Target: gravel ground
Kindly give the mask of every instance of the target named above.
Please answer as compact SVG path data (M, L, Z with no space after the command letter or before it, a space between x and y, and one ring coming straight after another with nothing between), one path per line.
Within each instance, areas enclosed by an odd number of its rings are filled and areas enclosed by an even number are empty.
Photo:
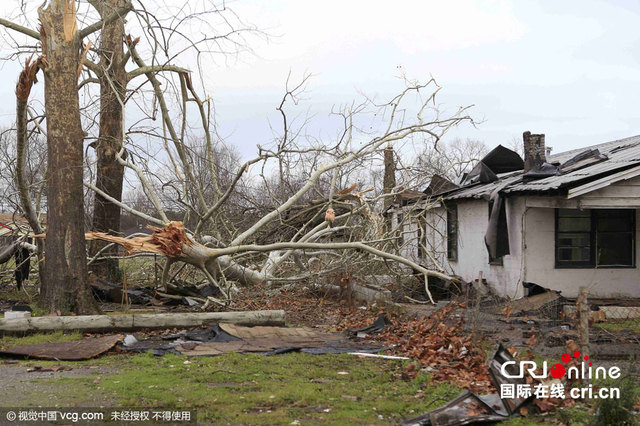
M101 366L78 366L69 371L46 372L26 372L33 365L31 361L28 365L22 363L9 365L0 363L0 388L2 392L2 397L0 401L0 407L18 407L37 406L46 407L69 406L70 401L58 400L57 391L60 386L56 381L60 378L85 377L94 376L98 379L101 375L111 374L118 371L114 368ZM85 400L73 401L80 406L104 406L115 405L105 398L87 395Z

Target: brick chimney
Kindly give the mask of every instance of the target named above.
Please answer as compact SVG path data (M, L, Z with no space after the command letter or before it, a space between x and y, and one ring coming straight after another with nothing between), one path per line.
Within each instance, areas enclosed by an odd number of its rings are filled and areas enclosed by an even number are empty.
M523 133L524 149L524 171L525 173L534 168L542 165L546 161L545 138L545 134L532 134L528 131Z
M396 185L396 179L395 175L396 171L396 165L394 155L394 151L390 143L384 150L384 165L383 188L383 194L392 194ZM384 198L384 207L386 208L394 203L394 196L388 196Z

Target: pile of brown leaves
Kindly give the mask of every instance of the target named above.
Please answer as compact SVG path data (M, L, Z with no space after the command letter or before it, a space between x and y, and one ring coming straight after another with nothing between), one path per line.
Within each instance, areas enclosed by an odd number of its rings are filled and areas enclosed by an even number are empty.
M476 392L496 392L489 375L485 351L472 339L471 335L463 331L464 317L455 318L452 314L464 305L457 303L451 303L428 317L419 318L402 323L398 323L392 328L383 332L381 336L388 345L396 345L395 352L409 357L417 361L418 365L412 363L402 375L406 378L414 378L418 373L419 368L423 368L432 373L431 380L435 383L449 382L466 389Z

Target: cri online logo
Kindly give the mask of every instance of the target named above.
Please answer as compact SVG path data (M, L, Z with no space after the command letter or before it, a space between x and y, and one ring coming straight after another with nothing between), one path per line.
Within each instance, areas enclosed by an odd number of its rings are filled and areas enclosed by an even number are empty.
M556 379L561 379L566 375L568 379L578 379L607 378L618 379L621 375L619 367L611 367L607 369L601 366L594 369L588 355L582 356L580 351L573 351L573 358L580 361L580 365L568 367L560 363L552 365L550 371L545 360L542 365L542 373L536 374L538 367L536 361L520 361L518 370L512 367L518 365L515 361L508 361L502 364L501 368L501 372L504 377L511 378L523 378L526 370L533 378L540 379L548 378L549 374ZM568 353L564 353L561 357L562 363L567 364L571 361L571 357ZM588 361L588 366L584 364ZM510 371L507 371L508 367Z

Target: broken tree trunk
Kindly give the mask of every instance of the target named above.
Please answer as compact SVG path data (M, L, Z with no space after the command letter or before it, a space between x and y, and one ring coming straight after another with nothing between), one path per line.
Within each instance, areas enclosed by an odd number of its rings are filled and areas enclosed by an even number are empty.
M99 137L95 146L97 161L95 186L109 196L118 201L122 201L124 166L117 161L116 154L121 150L124 133L123 125L124 115L123 109L127 82L123 49L124 27L124 16L104 25L101 34L99 51L100 55L100 68L104 71L100 79L100 120ZM121 208L96 192L94 204L92 229L100 232L117 233L120 229ZM121 274L117 258L108 258L94 261L91 267L93 273L112 282L121 282ZM91 0L103 20L115 10L126 5L126 0ZM94 256L109 243L94 239L90 245L90 255ZM106 257L117 255L117 245L103 250L102 255ZM126 152L121 156L126 159Z
M41 35L45 81L45 108L47 120L48 170L47 185L47 232L45 242L45 264L39 304L43 309L82 314L93 313L97 311L88 283L85 240L84 235L83 158L83 145L84 137L81 121L77 85L81 46L76 23L76 0L51 0L46 8L40 7L38 11L41 23Z
M227 279L239 282L244 285L253 285L266 281L266 275L233 262L230 256L216 254L217 250L205 246L188 237L181 222L169 222L165 228L148 227L154 231L152 236L146 237L124 238L97 232L86 233L86 238L91 240L97 239L118 244L124 247L127 252L150 252L166 256L171 259L181 261L197 267L214 279L219 277L222 272Z
M16 166L15 179L19 194L20 203L24 214L30 226L35 233L42 233L43 231L30 197L29 184L26 173L26 165L28 138L27 125L27 109L29 97L32 87L37 81L36 77L39 70L42 65L43 59L38 57L32 64L31 59L26 61L24 70L20 74L16 88L16 126L17 130L16 157ZM44 279L44 271L42 263L44 252L44 242L40 240L36 240L37 252L37 258L40 265L38 271L41 283ZM19 288L21 287L21 281L16 274L17 283ZM28 265L26 263L26 276L28 277ZM21 276L25 274L21 272Z
M285 326L285 312L280 310L221 312L201 313L173 313L151 314L99 315L73 316L62 316L4 319L0 319L0 332L18 332L64 330L107 331L129 330L151 328L165 328L201 326L211 323L230 323L247 326L266 325Z

